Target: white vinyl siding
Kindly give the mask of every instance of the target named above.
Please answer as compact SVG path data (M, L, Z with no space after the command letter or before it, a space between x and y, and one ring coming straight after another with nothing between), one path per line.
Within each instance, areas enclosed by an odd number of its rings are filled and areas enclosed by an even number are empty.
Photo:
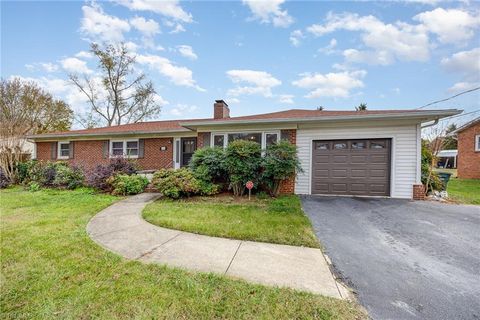
M417 124L412 125L366 126L353 125L349 126L327 127L311 129L297 129L297 140L298 152L302 167L304 171L297 176L295 188L295 194L311 194L311 157L312 153L311 146L313 140L354 139L383 138L392 138L391 171L391 197L398 198L412 198L414 184L419 183L417 180L421 176L417 172L419 165L420 157L417 151L418 147L418 143Z

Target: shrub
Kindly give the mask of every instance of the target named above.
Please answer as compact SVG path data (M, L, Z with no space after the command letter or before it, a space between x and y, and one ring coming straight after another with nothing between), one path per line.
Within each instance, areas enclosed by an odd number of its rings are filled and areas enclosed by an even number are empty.
M268 146L264 157L262 163L263 170L262 175L262 181L267 186L269 191L272 196L277 196L280 190L281 182L287 179L294 177L297 172L301 172L302 169L297 154L297 147L286 140L283 140L275 144Z
M153 177L152 182L156 189L165 196L170 198L177 199L181 197L189 196L200 192L200 183L195 177L192 171L186 168L182 168L177 170L171 169L162 169L156 172Z
M37 182L31 181L33 182L29 182L27 186L27 190L31 192L35 192L40 190L41 189L41 185Z
M69 167L69 166L65 164L63 165L56 165L56 174L53 183L56 187L71 189L75 189L79 187L83 186L84 180L84 176L83 172L80 168L73 166Z
M7 187L11 184L11 180L5 173L3 169L3 168L0 167L0 189L6 188Z
M233 190L235 196L239 196L243 195L245 188L245 183L250 180L254 181L258 178L260 169L261 159L261 148L259 144L252 141L237 140L230 143L226 149L225 154L225 167L229 177L230 186Z
M113 193L119 195L132 195L140 193L144 191L149 182L147 178L139 175L133 175L119 174L109 178L110 182L113 187Z
M216 147L214 148L207 147L200 149L196 150L194 154L190 163L190 167L195 174L197 178L206 181L214 183L218 183L225 182L227 174L225 167L225 151L221 148Z
M30 161L16 163L16 175L15 179L17 183L23 183L28 177L28 173L31 165L35 162L34 160L30 160Z
M436 190L442 190L444 186L437 173L433 169L432 165L435 157L432 151L427 142L422 140L421 161L421 173L422 171L421 177L422 183L425 187L425 192L430 192Z
M92 170L88 171L86 179L87 181L87 185L96 189L104 191L111 191L112 185L108 182L109 178L118 174L131 175L137 171L137 166L134 161L122 158L115 158L111 159L110 163L106 165L99 165Z

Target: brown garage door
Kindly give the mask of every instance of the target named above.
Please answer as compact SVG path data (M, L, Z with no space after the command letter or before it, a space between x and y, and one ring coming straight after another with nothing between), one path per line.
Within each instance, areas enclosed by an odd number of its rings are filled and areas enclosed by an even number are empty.
M312 172L312 194L360 195L371 196L390 196L390 150L391 143L390 139L364 139L362 140L325 140L313 141Z

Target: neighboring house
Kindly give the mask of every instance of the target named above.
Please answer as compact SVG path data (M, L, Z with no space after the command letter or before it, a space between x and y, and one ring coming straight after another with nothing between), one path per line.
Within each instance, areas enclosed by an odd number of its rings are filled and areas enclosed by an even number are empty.
M10 137L8 138L0 138L0 152L3 152L5 150L11 150L13 146L14 147L19 147L21 151L21 158L22 160L26 160L30 159L35 152L34 150L36 145L32 142L23 137L19 138L20 137Z
M480 179L480 116L459 128L455 132L458 142L457 178L461 178Z
M36 144L36 158L43 160L64 160L89 168L108 162L110 157L125 156L137 159L142 169L177 168L187 165L196 149L206 146L226 147L229 142L236 139L245 139L258 142L263 148L283 138L297 145L303 172L282 185L282 193L385 196L401 198L423 197L420 166L421 154L421 123L461 113L459 110L403 110L347 111L293 110L239 117L230 117L228 105L222 100L215 100L213 118L189 120L155 121L99 128L30 136Z
M436 156L438 159L437 164L437 168L445 168L452 169L457 168L457 160L458 150L440 150Z

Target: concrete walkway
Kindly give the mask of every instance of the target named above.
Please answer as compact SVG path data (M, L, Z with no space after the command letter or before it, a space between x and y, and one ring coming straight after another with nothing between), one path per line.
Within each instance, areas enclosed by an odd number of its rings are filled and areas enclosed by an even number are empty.
M346 298L349 292L335 281L321 250L312 248L227 239L194 234L155 226L143 220L141 213L144 207L149 203L159 198L159 194L144 193L116 203L97 214L87 225L87 232L92 239L105 248L129 259L164 264L189 270L215 273L243 279L261 284L292 288L338 298Z

